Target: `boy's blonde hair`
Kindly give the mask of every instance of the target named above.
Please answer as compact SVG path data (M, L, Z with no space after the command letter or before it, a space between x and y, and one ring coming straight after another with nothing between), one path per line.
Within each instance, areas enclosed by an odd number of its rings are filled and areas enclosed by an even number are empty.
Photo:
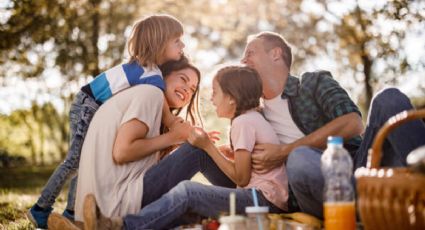
M130 62L137 61L140 65L150 67L160 64L159 62L164 54L167 42L171 39L175 38L183 34L183 27L180 21L169 15L162 14L160 15L153 15L140 20L134 24L131 34L128 41L128 50L130 57Z

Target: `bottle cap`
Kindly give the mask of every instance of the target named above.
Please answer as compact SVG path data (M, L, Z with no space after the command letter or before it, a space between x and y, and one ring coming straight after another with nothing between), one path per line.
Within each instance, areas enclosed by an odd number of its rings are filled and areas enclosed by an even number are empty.
M245 210L246 213L268 213L269 211L269 207L267 206L248 206L250 207L246 207Z
M327 140L327 142L328 144L341 145L343 144L343 138L339 136L329 136Z

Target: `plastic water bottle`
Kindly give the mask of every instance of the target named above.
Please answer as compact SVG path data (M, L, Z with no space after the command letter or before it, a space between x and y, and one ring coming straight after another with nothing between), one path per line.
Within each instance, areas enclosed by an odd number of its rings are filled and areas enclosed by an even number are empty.
M338 229L353 230L355 229L355 212L354 191L351 182L353 164L350 154L343 148L343 139L339 137L330 136L332 137L328 137L327 148L323 153L321 160L321 169L325 179L324 198L324 210L325 230L334 230Z

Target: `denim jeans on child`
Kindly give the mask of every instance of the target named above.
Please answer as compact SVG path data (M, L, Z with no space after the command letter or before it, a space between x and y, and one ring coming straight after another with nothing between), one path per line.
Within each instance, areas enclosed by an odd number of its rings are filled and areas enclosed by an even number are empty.
M324 179L321 172L320 165L320 161L322 150L308 147L299 147L290 154L287 161L287 168L288 180L301 211L308 213L320 218L323 218L323 195ZM361 145L353 157L353 170L366 165L368 150L371 146L375 137L379 130L390 117L403 111L413 109L409 99L397 89L393 88L388 88L377 94L372 101L365 132ZM397 128L389 135L384 143L383 148L384 154L381 161L381 166L405 166L408 153L420 146L425 144L425 126L424 122L420 120L416 120L407 123Z
M77 180L77 173L80 157L82 147L90 122L99 106L98 105L93 98L80 91L76 96L70 108L70 129L71 139L68 153L65 160L59 165L50 177L37 202L37 205L43 208L52 207L64 184L68 179L72 177L68 194L67 210L74 210L76 186Z

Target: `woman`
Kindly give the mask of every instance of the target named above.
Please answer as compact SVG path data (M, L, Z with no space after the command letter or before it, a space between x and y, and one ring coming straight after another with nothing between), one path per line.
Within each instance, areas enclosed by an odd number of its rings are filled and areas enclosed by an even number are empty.
M100 211L109 217L116 216L125 216L125 214L135 214L134 210L138 207L142 207L158 199L181 181L190 179L198 172L202 172L212 184L229 187L234 187L235 185L217 166L209 156L202 150L195 148L188 144L184 144L173 153L162 160L157 164L149 168L153 163L151 158L152 154L143 158L142 163L150 165L137 165L148 171L140 172L144 175L139 178L137 183L133 184L132 189L127 189L123 192L119 191L121 184L115 183L118 188L112 186L108 189L93 191L89 191L95 194L95 199L101 204ZM178 106L173 105L170 99L185 98L171 80L169 76L176 76L181 79L189 80L183 76L188 74L188 72L184 73L174 70L179 68L173 68L163 69L163 74L166 80L166 91L165 96L171 108L178 108ZM117 162L122 164L128 162L129 166L140 163L130 161L135 160L134 153L138 150L145 152L146 145L139 147L134 146L133 142L125 141L112 149L127 149L127 154L131 155L126 157L123 151L121 156L113 150L101 155L112 158L116 153ZM49 218L49 227L52 229L78 229L65 218L57 214L52 214ZM85 185L90 187L94 183L99 183L114 182L109 174L114 174L120 167L112 164L110 159L106 167L108 170L102 171L98 178L99 182L92 179ZM77 220L82 221L82 202L87 191L77 194L77 210L81 212L76 214ZM161 146L157 145L155 150L169 146L173 144L172 138L166 138L172 134L167 133L158 137L165 141ZM93 165L104 165L103 160L95 163L96 157L83 161L79 163L88 165L83 167L89 169L96 167ZM124 204L118 205L114 202L115 206L112 206L110 201L105 199L103 196L113 199L121 199L120 196L136 197L134 200L128 199L123 200ZM146 130L146 127L135 122L128 125L122 124L122 126L117 132L123 131L124 125L129 130L133 129L133 125ZM181 128L171 129L170 133L177 132L181 132ZM185 131L192 130L185 124L178 124L184 127ZM85 222L85 229L92 229L88 222ZM192 100L188 105L193 107L196 103ZM152 107L147 101L147 106L152 113ZM80 171L81 175L89 175L93 177L91 172L85 174ZM95 119L102 123L102 119L95 116ZM132 211L125 213L125 209L129 210L130 206ZM117 134L116 139L120 139L121 135ZM101 113L106 115L110 111ZM81 181L79 181L78 187L80 187ZM196 92L199 84L198 79ZM147 138L144 140L149 140L152 138ZM158 94L155 100L159 98ZM134 149L134 152L128 150ZM107 144L104 140L102 143Z
M189 63L186 58L179 61L167 63L161 68L165 77L166 88L164 93L156 87L145 85L136 86L118 93L99 108L90 125L82 150L79 168L79 177L78 182L75 215L77 221L81 221L83 214L83 201L86 193L93 193L97 199L102 201L101 210L109 216L120 216L140 210L143 191L143 179L145 172L157 162L160 150L181 142L187 138L190 127L189 123L178 122L172 126L169 132L160 135L160 128L164 99L173 110L179 111L184 107L189 105L187 109L193 123L194 119L193 113L197 111L195 101L199 87L200 73L198 69ZM54 228L55 224L49 218L49 227Z

